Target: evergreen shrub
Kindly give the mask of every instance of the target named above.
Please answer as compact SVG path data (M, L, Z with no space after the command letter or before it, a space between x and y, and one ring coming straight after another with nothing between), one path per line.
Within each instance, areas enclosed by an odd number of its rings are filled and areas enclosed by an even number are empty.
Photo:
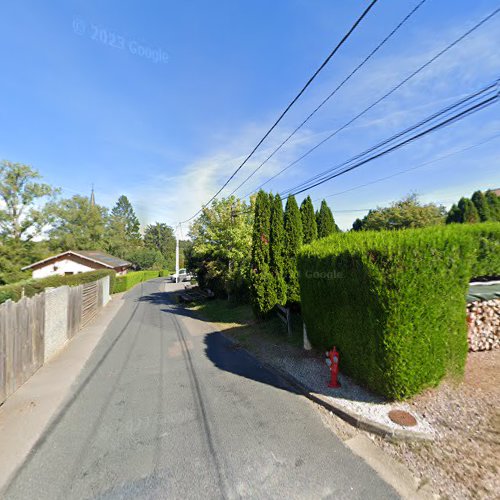
M129 272L125 275L117 277L113 291L113 293L117 293L124 292L128 290L138 284L145 281L159 277L161 271L153 270L146 270L142 271Z
M430 386L436 386L446 373L460 375L463 371L467 352L466 293L473 268L485 272L499 257L490 255L491 247L498 244L498 229L489 224L477 224L473 229L467 225L436 226L427 228L392 231L338 233L303 247L298 258L302 311L310 340L315 347L326 349L336 345L340 353L340 370L364 385L390 398L403 399L411 396Z

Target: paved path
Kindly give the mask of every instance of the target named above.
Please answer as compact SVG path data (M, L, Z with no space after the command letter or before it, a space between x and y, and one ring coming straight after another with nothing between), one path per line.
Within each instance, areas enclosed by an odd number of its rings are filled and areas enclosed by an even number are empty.
M168 301L168 293L161 293L165 281L158 279L138 286L126 295L125 303L107 330L80 376L71 395L4 493L5 499L174 498L397 498L396 493L360 459L354 455L323 425L319 413L302 397L244 352L232 349L222 335L211 331L210 325L191 317Z

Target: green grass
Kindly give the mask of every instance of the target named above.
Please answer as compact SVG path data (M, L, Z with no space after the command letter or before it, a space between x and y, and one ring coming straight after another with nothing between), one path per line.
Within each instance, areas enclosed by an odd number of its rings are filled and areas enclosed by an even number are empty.
M274 314L265 319L256 319L250 304L234 305L223 299L216 299L199 303L191 304L190 309L197 312L202 318L218 324L220 329L232 337L245 348L251 349L254 342L270 342L275 344L286 343L296 346L302 346L302 321L300 315L293 315L292 320L292 337L288 339L286 328L283 322Z

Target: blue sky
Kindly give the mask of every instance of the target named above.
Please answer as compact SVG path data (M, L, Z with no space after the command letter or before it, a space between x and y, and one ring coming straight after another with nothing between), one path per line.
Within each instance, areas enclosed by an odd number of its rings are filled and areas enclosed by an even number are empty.
M39 170L47 182L62 188L62 195L88 194L94 182L97 201L111 207L121 194L129 196L143 224L159 221L173 224L192 215L209 198L248 153L369 2L365 1L285 0L244 2L239 0L165 2L35 1L20 0L2 4L0 19L0 48L2 67L0 74L0 158L30 164ZM500 108L497 104L404 149L310 191L313 200L344 191L477 144L481 145L384 181L327 198L339 225L346 229L366 209L392 202L413 191L425 201L436 201L448 205L475 190L500 187L500 137L488 140L500 134ZM497 16L371 112L266 187L280 192L330 166L335 165L500 76L500 15ZM498 6L498 0L428 0L396 35L238 194L246 194L329 133L339 127ZM415 5L418 1L380 0L367 17L251 161L222 194L229 192L330 92Z

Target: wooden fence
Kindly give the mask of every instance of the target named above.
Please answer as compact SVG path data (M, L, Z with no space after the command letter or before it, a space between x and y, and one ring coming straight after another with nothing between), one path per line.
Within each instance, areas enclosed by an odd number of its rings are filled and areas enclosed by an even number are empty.
M9 301L0 305L0 404L8 397L41 367L44 361L44 329L45 307L45 294L40 294L32 298L24 298L16 303Z
M82 316L82 303L83 285L77 285L79 286L70 287L68 292L68 322L67 324L68 338L72 338L81 328Z
M50 356L50 349L45 352L49 342L52 338L51 347L61 348L67 340L71 339L77 332L97 315L99 309L104 305L104 298L109 296L109 276L95 282L72 287L64 287L54 290L61 294L67 304L67 311L62 306L62 312L48 306L45 292L30 298L25 297L17 302L8 301L0 305L0 404L4 401L35 373L43 365L45 355ZM62 339L54 335L56 331L45 325L54 323L46 319L55 319L59 322Z

